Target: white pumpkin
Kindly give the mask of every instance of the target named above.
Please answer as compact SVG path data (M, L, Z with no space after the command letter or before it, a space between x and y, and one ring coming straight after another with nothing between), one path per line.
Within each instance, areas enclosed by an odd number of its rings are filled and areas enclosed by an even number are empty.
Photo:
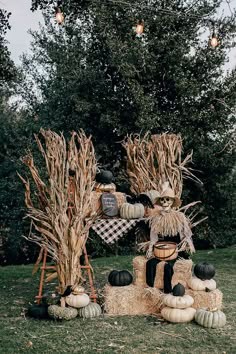
M90 301L90 299L88 295L84 293L80 294L76 294L78 295L71 294L65 298L65 300L68 305L72 307L79 308L84 307L88 305Z
M196 309L195 309L191 307L183 309L173 308L168 307L164 307L161 311L161 314L164 319L170 322L179 323L189 322L193 320L196 312Z
M145 211L144 206L140 203L133 204L127 203L123 203L120 209L120 214L121 218L126 219L135 219L142 218L144 215Z
M184 309L192 306L194 302L194 300L190 295L178 296L173 296L172 294L168 294L163 297L163 302L165 305L173 308Z
M72 290L72 294L76 295L80 294L84 294L85 292L85 291L84 287L83 287L79 285L77 286Z
M216 288L216 283L214 279L206 280L202 280L196 277L191 277L187 282L190 289L200 291L205 291L206 287L207 288L210 290L215 290Z

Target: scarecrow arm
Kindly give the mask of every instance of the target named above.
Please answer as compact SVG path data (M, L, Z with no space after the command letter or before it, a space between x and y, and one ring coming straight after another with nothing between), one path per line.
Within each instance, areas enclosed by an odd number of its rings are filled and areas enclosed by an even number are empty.
M150 240L149 247L147 251L146 256L147 258L151 258L153 255L153 247L156 243L158 240L158 236L156 232L155 233L152 227L151 229L150 236Z

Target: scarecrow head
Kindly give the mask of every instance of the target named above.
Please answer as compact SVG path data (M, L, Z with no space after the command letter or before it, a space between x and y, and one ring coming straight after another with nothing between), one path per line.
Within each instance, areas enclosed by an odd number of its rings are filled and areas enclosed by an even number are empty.
M161 196L156 199L156 204L160 205L161 206L163 210L167 211L171 209L172 208L177 208L181 205L181 201L175 194L172 188L169 187L169 184L164 184L164 187L160 195Z

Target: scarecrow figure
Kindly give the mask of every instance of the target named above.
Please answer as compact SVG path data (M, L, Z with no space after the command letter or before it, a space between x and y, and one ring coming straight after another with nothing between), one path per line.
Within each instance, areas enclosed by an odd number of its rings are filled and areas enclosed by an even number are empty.
M162 189L161 195L157 198L155 203L160 207L157 210L157 214L151 217L149 222L150 228L150 240L148 250L146 254L148 260L146 264L146 281L149 286L153 287L156 273L156 266L162 259L155 258L153 251L155 245L158 241L165 242L174 242L178 248L178 257L188 258L190 253L196 252L192 240L192 234L190 221L186 215L178 209L181 204L180 199L175 195L174 191L170 188L168 183L164 183ZM167 260L164 267L164 293L170 293L172 290L171 281L173 273L173 265L176 261L176 257L174 260Z

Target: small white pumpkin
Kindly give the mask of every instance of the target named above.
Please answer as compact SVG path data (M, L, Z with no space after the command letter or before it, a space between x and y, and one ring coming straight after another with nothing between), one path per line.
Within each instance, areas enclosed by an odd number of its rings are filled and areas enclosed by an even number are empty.
M170 322L179 323L189 322L193 320L195 315L196 310L195 309L191 307L183 309L173 308L168 307L164 307L161 311L161 314L164 319Z
M120 214L121 218L126 219L135 219L142 218L144 215L145 211L144 206L140 203L133 204L127 203L123 203L120 209Z
M163 302L165 305L173 308L184 309L192 306L194 302L194 300L190 295L178 296L173 296L172 294L168 294L163 297Z
M77 295L86 293L85 292L85 288L79 285L78 285L72 290L72 294Z
M195 321L200 325L204 327L211 328L218 328L223 327L226 323L226 318L225 314L221 311L217 309L211 311L205 308L198 308L195 315Z
M191 277L187 282L190 289L200 291L205 291L206 287L207 288L210 290L215 290L216 288L216 283L214 279L206 280L202 280L196 277Z
M88 305L90 301L90 299L88 295L84 293L80 294L76 294L78 295L71 294L65 298L65 300L68 305L72 307L79 308L84 307Z

